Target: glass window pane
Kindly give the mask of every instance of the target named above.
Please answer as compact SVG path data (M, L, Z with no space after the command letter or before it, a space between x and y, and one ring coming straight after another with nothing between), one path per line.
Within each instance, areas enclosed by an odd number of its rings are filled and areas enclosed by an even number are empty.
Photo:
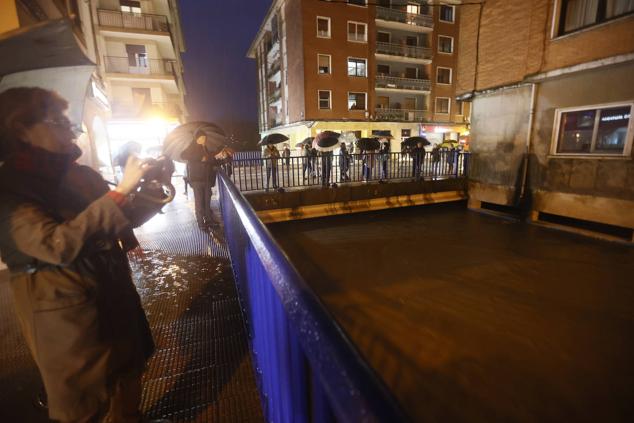
M626 141L626 137L631 115L631 110L630 106L625 106L600 110L599 126L597 136L595 151L605 153L610 153L619 154L623 153Z
M614 17L634 11L634 0L608 0L607 5L606 18L610 18Z
M590 151L596 114L596 110L585 110L583 111L566 112L561 114L561 119L559 132L559 140L557 148L557 153L589 153Z
M599 0L568 0L566 4L565 13L564 32L568 32L594 23L596 23Z

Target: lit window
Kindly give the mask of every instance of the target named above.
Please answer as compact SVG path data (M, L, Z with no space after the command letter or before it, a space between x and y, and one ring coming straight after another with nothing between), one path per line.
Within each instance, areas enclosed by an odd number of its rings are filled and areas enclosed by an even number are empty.
M416 4L407 4L406 10L408 14L419 14L420 12L420 5Z
M366 59L348 58L348 75L350 76L367 77L366 67L367 69L367 63Z
M442 53L453 53L453 37L444 36L440 35L439 37L438 35L438 51Z
M364 23L354 22L348 21L348 41L363 42L367 42L367 25Z
M366 93L352 93L352 92L348 94L348 110L366 110Z
M450 98L438 97L435 100L435 113L440 114L449 114L450 110Z
M454 21L454 6L450 6L442 5L440 7L440 21L453 23Z
M141 12L141 8L140 1L121 0L120 3L120 9L122 12L135 13L140 14Z
M627 14L634 13L634 1L630 0L610 0L606 1L592 0L562 0L559 27L559 35L597 24Z
M330 38L331 35L330 30L330 18L326 17L317 17L317 37L324 38Z
M331 72L331 56L329 55L318 54L318 73L321 74L330 74Z
M319 103L319 109L330 109L331 107L331 92L329 91L320 91L322 90L318 91Z
M452 80L452 71L450 68L438 67L437 70L437 78L436 82L440 84L451 84Z
M554 153L558 154L611 155L627 155L632 143L632 135L628 130L631 118L632 104L622 104L573 110L569 109L558 110L556 114L557 136L555 142Z

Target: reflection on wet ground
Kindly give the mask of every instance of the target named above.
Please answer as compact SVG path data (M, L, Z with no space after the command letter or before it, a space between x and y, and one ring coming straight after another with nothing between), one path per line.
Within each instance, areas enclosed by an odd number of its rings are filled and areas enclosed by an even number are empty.
M263 422L263 418L245 331L221 226L217 224L210 233L201 232L197 227L187 201L181 197L136 232L141 246L130 253L132 272L155 338L156 350L144 375L143 411L151 418L167 417L176 422ZM39 386L39 375L19 332L9 296L6 271L0 274L0 422L47 422L46 414L32 406L32 400Z
M634 249L467 211L464 204L446 204L274 224L268 226L289 257L415 421L634 421L634 400Z

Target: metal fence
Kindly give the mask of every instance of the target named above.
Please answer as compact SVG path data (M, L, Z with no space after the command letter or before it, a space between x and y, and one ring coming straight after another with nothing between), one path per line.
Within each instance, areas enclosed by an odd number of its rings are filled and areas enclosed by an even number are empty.
M323 155L312 157L293 157L276 159L262 158L255 155L234 160L229 164L224 165L225 172L240 191L249 191L317 186L324 186L343 183L400 180L440 179L462 177L466 175L469 162L469 153L443 150L436 152L425 152L418 155L407 153L379 153L336 155Z
M244 313L266 421L282 423L339 421L344 422L399 422L407 420L393 397L368 366L282 251L246 200L224 173L218 172L218 186L225 233L242 308Z
M169 32L169 23L167 17L163 15L125 12L114 10L98 9L98 21L101 26L109 26L130 29L139 29L147 31Z

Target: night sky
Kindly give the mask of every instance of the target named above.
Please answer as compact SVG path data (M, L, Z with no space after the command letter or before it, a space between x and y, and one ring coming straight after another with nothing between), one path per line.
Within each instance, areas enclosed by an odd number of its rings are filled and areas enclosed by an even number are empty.
M232 133L243 142L254 143L257 138L257 97L255 60L246 58L247 51L271 3L271 0L180 0L179 3L186 46L186 52L182 55L185 71L184 75L187 89L186 102L191 120L204 120L219 124L228 134Z

